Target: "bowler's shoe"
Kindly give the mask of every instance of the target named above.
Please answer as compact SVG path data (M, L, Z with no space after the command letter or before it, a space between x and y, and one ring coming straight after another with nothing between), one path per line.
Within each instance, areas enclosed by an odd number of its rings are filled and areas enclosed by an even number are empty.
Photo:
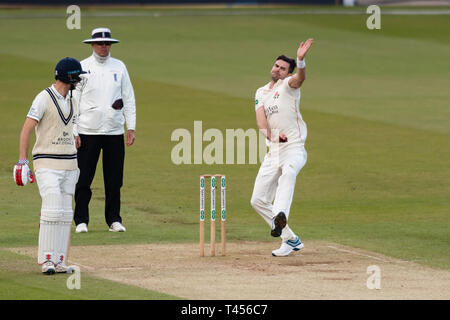
M272 251L272 255L277 257L282 256L288 256L291 252L295 251L299 251L300 249L305 248L303 244L297 236L294 240L288 240L287 242L283 242L280 248L276 250Z
M287 222L286 216L285 216L284 212L280 212L274 219L273 223L274 227L273 228L271 231L271 236L274 237L278 237L281 235L282 231L282 229L286 226Z

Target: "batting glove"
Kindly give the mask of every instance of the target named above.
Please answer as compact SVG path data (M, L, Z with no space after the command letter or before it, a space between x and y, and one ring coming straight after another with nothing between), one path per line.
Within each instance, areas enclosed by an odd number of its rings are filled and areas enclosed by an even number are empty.
M28 165L28 160L24 159L21 159L15 164L13 172L13 176L14 180L18 186L25 186L28 182L33 183L34 181L34 176Z

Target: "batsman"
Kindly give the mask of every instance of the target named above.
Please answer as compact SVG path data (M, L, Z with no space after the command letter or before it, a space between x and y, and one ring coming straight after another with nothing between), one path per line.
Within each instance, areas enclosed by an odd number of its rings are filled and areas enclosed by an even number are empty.
M38 264L42 265L43 274L65 273L70 271L66 264L73 215L72 200L79 174L74 136L74 128L77 112L76 108L77 104L72 95L72 91L77 83L81 80L80 75L85 73L77 59L66 57L58 62L55 69L55 83L42 91L36 96L27 115L23 128L20 135L19 160L14 167L13 177L17 185L22 186L34 181L34 176L28 165L28 150L31 133L35 129L36 139L32 152L35 174L42 202L40 216L38 254Z
M255 97L255 108L257 124L261 133L266 136L269 147L269 151L266 155L257 175L251 200L251 205L271 227L271 236L276 237L281 237L282 242L280 248L272 251L273 256L287 256L293 252L298 251L304 247L300 239L287 224L294 192L296 177L307 161L307 153L304 146L307 135L307 128L300 112L300 88L306 78L306 68L305 57L313 42L313 38L300 43L295 60L283 55L276 57L270 73L271 81L257 90ZM297 72L293 72L297 66Z

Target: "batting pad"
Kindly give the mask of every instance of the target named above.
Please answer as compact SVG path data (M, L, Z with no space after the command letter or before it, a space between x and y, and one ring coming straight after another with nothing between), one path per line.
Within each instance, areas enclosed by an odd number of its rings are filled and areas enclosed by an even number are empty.
M63 196L60 194L48 194L42 197L41 220L50 221L56 222L61 220L63 215Z
M72 201L72 195L63 194L63 212L62 218L60 222L59 229L59 240L58 244L57 251L58 262L65 262L66 257L68 249L71 227L73 218Z
M49 194L42 198L42 202L39 236L38 257L38 263L41 264L47 261L51 261L56 264L57 263L64 260L66 256L70 233L71 224L73 216L72 205L72 199L70 195L53 194ZM70 207L67 206L68 202L68 198L70 198Z

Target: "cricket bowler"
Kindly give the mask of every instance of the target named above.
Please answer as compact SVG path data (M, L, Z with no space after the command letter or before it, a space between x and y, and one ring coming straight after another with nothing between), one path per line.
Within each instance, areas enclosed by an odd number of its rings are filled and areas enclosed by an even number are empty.
M294 192L297 175L306 163L307 153L304 146L307 135L307 128L300 112L300 89L306 77L306 68L305 57L313 42L313 38L301 43L297 51L296 61L284 55L277 57L270 73L271 81L256 91L255 100L255 108L257 124L260 131L266 136L269 147L269 151L266 155L257 175L251 200L251 205L271 227L271 236L276 237L281 237L282 243L279 249L272 251L273 256L286 256L305 247L300 239L290 228L287 223ZM296 65L297 69L294 75Z

